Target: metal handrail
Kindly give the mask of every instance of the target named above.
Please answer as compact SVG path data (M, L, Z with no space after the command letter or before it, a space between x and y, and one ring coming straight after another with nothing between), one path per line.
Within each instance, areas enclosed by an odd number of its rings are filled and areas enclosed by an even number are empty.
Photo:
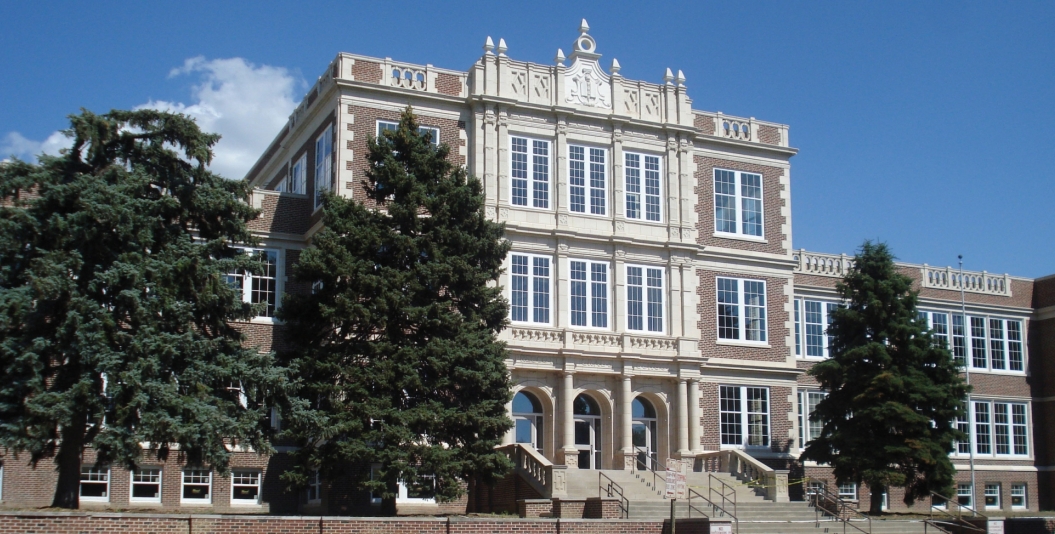
M620 498L620 518L629 518L629 501L624 495L624 491L621 485L620 485L602 472L598 470L599 480L599 488L598 498L603 497L602 492L607 493L607 497L612 497L614 492ZM607 479L608 483L607 490L605 487L602 479Z
M688 492L688 499L689 517L691 518L692 510L695 510L706 517L710 517L697 507L693 506L692 501L693 495L703 500L712 507L712 514L719 512L731 518L734 523L734 532L738 534L739 523L736 513L735 493L733 501L733 512L731 513L724 507L719 505L703 495L691 488L687 488Z
M810 504L814 507L816 522L820 522L819 514L822 509L835 520L842 522L844 534L848 525L849 526L865 534L871 534L872 526L871 517L861 512L837 494L830 491L826 483L822 483L819 488L814 488L807 484L815 479L806 476L803 480L805 493L809 496ZM853 514L867 521L867 530L851 522L848 514ZM835 505L830 507L829 503Z
M645 464L637 454L635 454L635 468L639 466L652 473L654 478L653 483L653 488L660 488L659 483L662 482L665 489L666 480L665 476L661 475L655 470L655 466L658 465L658 455L653 452L648 452L642 449L638 449L637 452L646 454L651 461L651 466Z
M931 519L927 521L940 530L944 530L937 524L942 523L947 523L967 530L984 533L986 530L978 527L963 519L963 510L971 511L972 517L979 517L988 522L988 516L977 511L972 507L963 505L958 502L938 493L932 491L930 496L941 498L945 503L945 508L940 508L932 503L929 511L932 515L936 511L946 518L944 521ZM954 514L948 511L949 504L956 506L956 513Z
M712 473L708 473L708 496L713 498L714 492L718 492L720 498L724 507L727 501L731 501L735 516L736 504L736 492L734 487L726 483ZM712 481L717 481L720 485L720 490L715 489L713 486Z

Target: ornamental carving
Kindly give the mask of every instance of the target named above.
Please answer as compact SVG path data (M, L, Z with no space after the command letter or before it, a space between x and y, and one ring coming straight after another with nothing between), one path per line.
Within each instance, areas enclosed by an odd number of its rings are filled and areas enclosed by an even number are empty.
M565 85L567 89L566 102L594 108L611 109L611 86L607 75L605 75L596 61L578 58L566 74Z

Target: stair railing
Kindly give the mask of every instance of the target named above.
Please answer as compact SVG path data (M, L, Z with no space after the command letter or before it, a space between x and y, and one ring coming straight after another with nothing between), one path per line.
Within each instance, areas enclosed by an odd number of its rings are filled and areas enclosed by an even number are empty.
M926 531L928 525L942 532L950 533L958 531L960 533L968 532L985 533L986 529L981 528L963 519L964 510L970 512L972 517L981 519L988 522L988 517L969 506L963 505L957 501L935 492L930 492L932 498L939 499L946 504L942 506L932 504L930 508L931 518L924 521ZM949 505L955 507L955 512L949 512ZM933 518L935 511L939 516L938 520Z
M814 507L816 521L819 526L821 510L836 521L841 521L843 528L843 533L847 533L847 526L864 534L871 534L872 526L871 517L861 512L849 502L830 490L826 483L812 484L814 479L805 476L803 482L810 505ZM864 520L864 528L852 522L852 517Z
M544 498L567 497L567 486L566 479L567 475L566 466L554 465L533 447L525 444L516 443L496 447L496 450L505 455L514 463L514 472L522 477L537 492Z
M714 475L713 473L708 473L708 496L711 500L715 498L715 493L717 493L717 500L721 501L723 509L732 506L735 516L736 502L736 493L735 488ZM715 482L718 482L718 488L715 487Z
M598 478L599 488L598 497L602 498L606 496L610 498L618 495L620 507L620 518L625 519L629 518L629 500L624 495L624 491L621 485L620 485L602 472L598 471ZM607 485L604 484L607 479Z
M778 472L741 450L735 449L704 453L696 458L703 460L704 471L722 472L730 474L747 483L760 488L764 491L766 499L776 502L784 502L788 497L788 479L786 471Z
M665 475L660 475L655 468L658 464L658 455L654 452L649 452L643 449L638 449L635 458L635 471L643 470L652 473L653 477L653 488L661 492L661 495L665 495L665 491L666 479ZM642 459L642 455L645 455L650 461L646 464ZM664 489L660 490L661 486Z
M726 516L732 519L734 526L734 532L738 534L738 530L739 524L736 512L735 493L732 502L732 512L691 488L688 488L688 514L691 519L694 510L705 517ZM709 516L699 508L693 504L693 499L694 495L698 499L703 501L712 507L712 515Z

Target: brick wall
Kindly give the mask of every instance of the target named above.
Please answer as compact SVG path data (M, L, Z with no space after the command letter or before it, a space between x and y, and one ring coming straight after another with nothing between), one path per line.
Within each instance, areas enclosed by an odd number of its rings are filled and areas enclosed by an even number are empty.
M782 245L785 240L790 243L790 236L785 235L781 230L785 220L781 212L786 202L780 196L785 187L778 181L785 171L779 168L720 159L696 155L695 160L697 167L696 177L697 181L696 191L699 201L696 206L699 221L697 225L699 243L706 246L729 248L776 254L787 254L790 252ZM760 242L714 237L715 230L714 213L714 168L726 169L756 173L763 175L763 236L766 242Z
M461 95L462 85L458 76L446 73L437 73L436 86L436 90L441 94L453 96L458 96Z
M356 59L352 67L352 75L355 81L370 83L379 83L382 79L382 73L381 64L360 59Z
M759 125L758 130L759 142L772 145L780 145L780 133L778 128L774 126L764 125Z
M700 318L698 325L701 333L700 348L703 357L716 357L746 360L781 362L786 361L790 351L785 344L789 331L785 326L789 314L785 310L785 305L788 301L784 291L785 286L790 282L786 279L698 269L697 271L700 281L697 291L699 302L697 310ZM767 336L769 348L718 344L717 317L717 277L727 277L766 281L767 315Z
M261 213L257 218L249 222L247 226L253 232L274 232L300 235L308 231L308 223L313 207L313 201L311 197L290 194L264 193L256 192L262 196Z
M714 135L714 118L709 116L696 114L694 117L694 125L702 134L709 135Z

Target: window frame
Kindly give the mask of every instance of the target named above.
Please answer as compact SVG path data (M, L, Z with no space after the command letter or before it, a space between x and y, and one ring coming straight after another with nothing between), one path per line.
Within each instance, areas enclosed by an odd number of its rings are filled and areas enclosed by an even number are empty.
M1026 336L1026 320L1021 318L1010 318L1006 316L983 314L967 314L965 318L959 311L947 311L927 309L922 309L918 312L925 318L928 327L933 333L936 315L946 316L947 334L938 336L946 339L948 351L953 354L954 360L971 372L983 372L1021 376L1026 374L1028 366L1028 346ZM1000 349L1003 353L1004 369L993 367L993 353L997 340L1001 343ZM1012 369L1012 343L1016 343L1020 369ZM984 352L985 366L975 366L976 347ZM994 339L992 327L994 321L1000 321L1002 339ZM963 363L958 362L956 352L956 344L961 338L963 343ZM972 320L981 320L981 330L985 336L981 337L975 336ZM1011 339L1012 331L1011 325L1016 325L1018 340ZM955 332L962 327L962 336ZM962 325L957 324L957 320L962 318Z
M375 125L375 137L381 137L382 132L386 130L398 130L399 121L395 121L382 119L377 119ZM419 124L418 130L419 134L424 134L426 130L433 135L429 143L438 147L440 144L440 137L441 129L438 127L430 126ZM390 125L395 127L393 128L382 128L382 125L388 126Z
M772 445L772 400L770 386L755 386L732 384L723 385L719 384L719 407L718 430L720 449L763 450L769 450ZM749 444L751 436L750 414L760 414L764 412L751 412L748 406L748 390L758 390L765 391L766 398L765 425L766 431L764 437L765 444L759 445ZM723 416L727 413L739 413L740 444L725 443L727 433L722 430ZM739 390L738 397L740 407L738 412L722 409L723 392L727 388Z
M974 502L974 490L973 486L970 482L962 483L957 483L956 490L956 498L959 506L965 507L973 510L975 509ZM967 503L963 502L966 497Z
M110 502L112 475L112 469L108 466L86 466L82 465L80 475L78 490L79 502L85 502L106 503ZM85 481L91 484L96 484L105 483L104 497L83 495L84 485ZM85 480L84 476L99 476L97 475L104 472L105 480L93 480L91 479Z
M284 290L284 256L283 249L277 248L256 248L236 247L243 254L274 254L274 277L249 272L235 273L227 273L226 277L241 277L241 283L240 293L242 303L257 304L254 300L253 288L254 280L258 279L263 280L274 279L274 304L271 308L270 315L253 315L252 321L278 322L274 314L280 309Z
M553 166L553 144L550 140L517 134L509 134L507 139L509 144L509 157L507 162L509 177L508 185L509 189L509 205L519 209L527 209L545 211L552 211L554 207ZM525 195L523 204L516 203L514 181L517 179L514 172L514 139L525 140L525 175L523 179L526 183ZM540 163L537 158L544 158L545 170L545 180L541 181L536 178L537 167ZM536 205L541 191L540 183L545 185L545 206ZM537 146L544 146L546 153L544 157L536 154Z
M824 390L799 388L797 398L797 405L799 428L799 449L803 450L812 439L808 430L812 422L808 419L813 410L809 409L809 396L819 396L822 401L829 394Z
M625 293L624 314L625 328L627 332L654 335L664 335L667 331L668 321L666 317L668 299L667 292L666 270L662 267L627 263L624 267L624 289ZM658 330L651 329L652 324L657 318L652 312L654 304L651 298L654 293L650 290L650 271L658 272L660 281L659 292L660 300L658 304L659 313L658 318L662 327ZM633 328L631 320L631 286L641 288L641 329ZM641 269L641 285L631 284L630 279L630 272L632 268Z
M141 467L140 469L129 471L129 503L152 503L156 504L161 503L163 488L163 468L159 467ZM135 489L137 485L156 485L157 487L157 496L151 498L135 497ZM157 482L136 481L137 475L142 475L149 471L156 472Z
M770 321L768 310L768 281L760 279L742 278L727 276L715 276L715 303L716 315L715 320L716 344L739 344L763 347L769 347L768 329ZM762 283L762 296L766 301L760 306L750 306L756 308L760 307L763 313L762 321L765 322L760 330L764 339L760 340L747 340L747 328L746 315L748 306L745 297L745 282ZM730 305L730 303L719 302L719 296L721 291L720 285L722 280L731 280L736 282L737 303L733 304L737 307L737 338L722 337L722 329L721 322L723 316L718 308L722 305Z
M262 484L263 475L261 470L257 469L232 469L229 477L230 483L230 502L231 506L258 506L261 504ZM236 490L239 488L255 488L256 492L252 499L236 498ZM255 483L236 482L239 478L255 479Z
M765 175L759 172L743 171L718 167L713 167L711 181L713 196L714 235L718 237L757 241L766 241L765 225L766 220L765 211L765 189L764 185ZM719 229L718 206L719 193L716 184L719 172L731 172L734 176L734 184L735 231L731 232ZM744 231L745 222L743 204L745 198L759 201L759 217L760 235L750 234ZM743 174L759 176L759 197L755 199L743 196Z
M180 505L212 505L213 473L211 469L203 469L185 468L181 470L180 483ZM196 486L206 486L207 490L206 496L201 498L196 498L186 497L187 485ZM207 473L207 483L195 482L187 482L188 477L200 477L202 473Z
M983 505L985 510L1002 510L1002 484L999 482L985 482L983 488ZM989 505L989 499L992 494L989 490L995 486L995 505Z
M314 161L314 211L322 207L322 195L326 192L332 192L334 188L333 165L333 124L331 123L324 130L314 141L315 156ZM324 155L320 155L320 142L323 149ZM325 184L325 187L320 187L321 184Z
M611 187L611 163L610 150L605 147L600 147L587 144L567 143L567 184L568 206L569 213L581 216L586 216L603 218L611 216L609 197ZM572 159L572 148L583 148L583 211L576 211L572 202L572 169L573 161L579 161ZM600 196L600 206L601 212L595 212L594 198L593 192L597 189L592 185L593 161L592 162L593 151L598 151L605 158L602 165L603 171L603 185Z
M830 348L832 337L828 332L832 320L831 314L840 304L832 301L802 297L794 298L795 342L795 354L797 359L819 361L830 358ZM808 354L811 347L809 340L809 325L822 324L821 336L820 356ZM823 315L823 323L816 323L807 321L808 316L807 303L818 304Z
M290 161L289 174L284 182L286 186L282 192L298 194L306 194L306 170L307 162L306 158L307 154L303 153L296 161ZM299 182L297 179L299 174Z
M321 469L313 469L309 471L308 478L308 484L306 490L306 503L311 505L322 504L321 494L322 486Z
M569 328L604 331L612 330L611 312L612 308L613 271L611 262L586 259L568 258L568 267L569 284L567 305L569 312ZM593 266L603 266L605 271L604 292L604 309L599 313L603 313L604 326L595 326L595 315L599 312L594 308L596 297L594 293L594 285L599 283L593 280ZM575 318L576 310L574 305L575 293L574 284L581 283L585 285L585 311L586 324L575 324ZM585 280L573 279L574 274L573 263L583 263L585 268L584 274Z
M509 266L508 270L509 282L508 296L510 304L510 323L518 325L549 326L554 325L554 284L555 262L551 256L518 252L509 252ZM547 281L547 298L546 311L547 321L543 322L535 321L537 307L536 306L537 299L536 280L543 277L535 274L535 259L545 259L548 263L548 274L544 277ZM514 315L514 302L513 293L515 289L513 282L513 276L526 276L528 281L527 288L527 320L515 320ZM516 256L526 257L528 271L526 275L514 273L514 260Z
M424 498L420 497L409 497L410 492L409 487L404 480L399 480L396 501L397 504L431 504L436 503L435 491L436 475L419 475L419 479L431 479L433 487L433 496Z
M968 443L973 448L975 457L1002 459L1032 459L1034 454L1032 439L1033 432L1031 426L1031 402L1023 400L980 398L972 398L969 404L969 412L967 420L969 426ZM1006 427L1007 445L1009 453L998 453L1000 430L998 426ZM970 456L970 449L965 452L960 451L964 443L960 441L954 441L954 449L949 456L965 458ZM997 405L1005 405L1006 422L998 423ZM980 426L984 426L988 437L988 444L979 443L978 439ZM1021 436L1026 449L1026 453L1016 453L1016 436ZM986 406L986 421L978 421L978 404ZM1023 422L1015 423L1015 406L1023 408L1019 416ZM962 430L963 420L957 419L953 423ZM988 452L981 452L979 446L988 446ZM1016 434L1016 430L1024 430L1024 434Z
M650 223L662 223L664 219L663 198L663 156L643 152L629 151L624 150L623 167L624 172L623 179L623 199L624 217L629 220ZM630 184L630 173L631 169L630 160L634 156L638 157L639 185L639 191L635 194L639 195L638 208L638 216L630 216L630 199L632 194ZM657 175L658 191L656 195L648 195L647 190L647 158L655 158L658 167L656 171ZM655 196L657 204L657 219L648 219L648 200L650 196Z
M1026 510L1028 507L1028 484L1024 483L1011 483L1009 491L1010 501L1010 508L1013 510ZM1014 505L1015 498L1019 496L1015 493L1021 488L1021 493L1022 505Z

